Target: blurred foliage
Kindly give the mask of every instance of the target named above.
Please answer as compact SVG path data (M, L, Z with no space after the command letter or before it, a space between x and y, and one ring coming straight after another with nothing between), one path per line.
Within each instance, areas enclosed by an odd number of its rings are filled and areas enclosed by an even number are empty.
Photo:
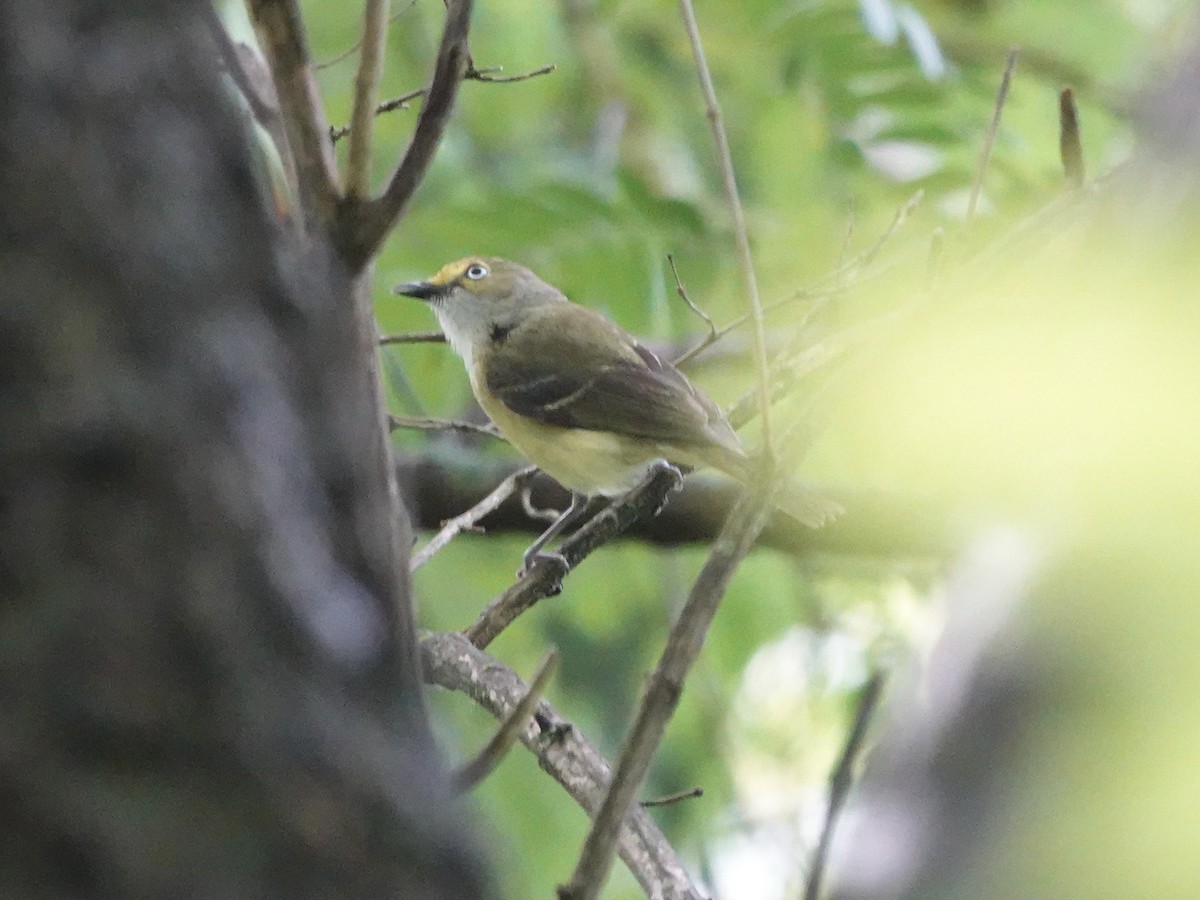
M1124 160L1134 143L1127 115L1136 92L1189 37L1183 0L1103 0L1077 5L1048 0L711 0L697 10L730 137L765 302L778 303L815 284L838 289L801 332L808 345L923 297L931 234L944 228L947 260L957 262L1061 194L1056 94L1066 81L1077 90L1090 175ZM528 264L578 302L602 309L631 331L660 342L700 335L704 325L677 300L664 256L674 254L691 297L722 325L744 312L730 229L690 52L675 4L629 0L479 1L470 42L475 64L517 74L553 63L553 73L510 84L465 83L449 134L406 219L376 266L377 312L384 331L429 330L434 320L420 304L391 297L388 288L471 252L502 255ZM924 579L905 569L853 572L830 560L815 566L760 552L736 576L646 787L648 797L702 784L706 795L655 813L675 845L729 897L793 897L823 803L823 788L865 673L933 630ZM966 294L982 283L994 288L961 307L942 299L933 316L916 316L845 367L815 377L779 414L821 423L803 471L830 483L929 492L971 522L1027 511L1043 497L1061 497L1064 466L1060 438L1061 406L1022 407L1020 399L1056 383L1067 406L1087 385L1063 383L1053 343L1080 310L1065 305L1058 328L1045 329L1038 297L1028 295L1018 317L1004 303L1003 260L952 284ZM530 674L548 643L562 650L559 674L547 697L609 755L618 750L645 672L653 666L671 617L705 557L703 547L666 552L626 545L606 548L571 576L561 597L545 601L503 635L490 650L523 673ZM568 875L586 825L583 814L518 751L476 794L506 897L546 897ZM460 539L418 574L422 625L460 629L508 582L524 546L516 539ZM386 349L397 411L459 416L468 408L469 391L459 362L441 345ZM436 50L443 7L435 0L396 0L383 90L385 99L424 85ZM1024 47L985 181L979 218L966 230L963 215L1008 48ZM343 3L306 0L304 10L315 56L330 61L358 40L359 12ZM485 740L493 724L459 698L440 697L434 709L449 755L468 755ZM419 103L378 119L376 183L388 177L413 127ZM730 851L743 838L766 845L783 833L780 871L749 893L728 887L764 858ZM354 55L319 72L332 124L348 121ZM734 400L752 382L744 365L704 365L692 371L722 401ZM924 199L859 272L841 265L876 244L902 204L920 188ZM770 318L772 339L787 339L807 305L792 302ZM1021 331L1042 367L1014 373L1008 355ZM1118 317L1092 353L1118 352L1127 323ZM618 870L605 897L638 896L629 875ZM1016 422L1017 443L994 443L997 414ZM793 803L766 803L781 779L795 778ZM753 685L783 684L782 715ZM398 434L405 446L437 440L456 453L457 439ZM1075 423L1084 431L1105 414L1103 405ZM727 345L745 349L746 332L734 331Z

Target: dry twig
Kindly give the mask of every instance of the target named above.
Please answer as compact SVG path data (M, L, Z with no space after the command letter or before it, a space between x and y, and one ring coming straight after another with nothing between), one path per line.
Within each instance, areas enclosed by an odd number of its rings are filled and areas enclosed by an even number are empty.
M456 788L463 793L479 784L496 768L519 738L522 731L526 728L534 714L557 663L557 652L552 648L546 655L539 667L529 688L509 713L505 716L496 732L475 758L458 769L454 774L452 780Z
M653 470L644 481L627 494L594 516L561 544L556 551L567 563L567 573L551 560L541 560L505 592L491 601L464 634L477 647L484 648L520 615L539 601L560 591L562 578L594 550L625 530L634 522L655 512L662 507L668 495L678 485L678 471L660 468Z
M677 792L661 797L649 800L640 801L639 805L643 808L652 808L671 805L689 799L702 797L704 793L703 788L697 786L692 788Z
M402 214L430 164L449 119L460 83L468 69L470 60L467 40L473 0L447 0L446 20L433 76L421 114L405 155L382 195L376 199L343 205L337 236L337 243L344 259L354 268L361 268L376 252L392 227Z
M1064 87L1060 93L1060 154L1067 184L1072 188L1079 188L1084 184L1085 172L1082 150L1078 111L1073 92L1070 87Z
M426 681L463 694L498 718L505 717L526 693L525 684L505 664L476 648L460 634L433 633L425 636L421 643L421 659ZM537 758L539 765L589 814L597 810L610 777L609 766L580 730L561 718L544 700L536 717L542 728L528 727L520 730L519 739ZM631 810L618 837L618 852L647 895L668 900L701 900L702 894L692 883L688 871L647 813L637 808Z
M410 572L414 572L423 565L460 533L476 528L478 522L499 507L516 491L520 490L537 471L536 467L530 466L518 471L507 477L489 494L465 512L446 521L438 532L421 549L412 555L410 563Z
M822 878L835 825L853 784L854 767L860 755L870 723L876 709L883 685L883 676L876 672L863 687L853 722L844 747L830 779L830 791L826 813L821 832L809 869L804 896L804 900L818 900Z
M451 420L422 417L408 417L389 414L388 421L390 432L400 428L429 431L456 431L503 439L497 429L492 424L479 424L457 420Z
M380 336L379 345L409 344L420 343L445 343L446 339L444 334L440 332L416 332L412 333L405 333Z
M619 830L642 783L680 697L688 673L702 647L706 634L734 571L750 551L769 517L769 494L760 487L743 494L728 519L690 593L671 632L657 667L647 683L645 693L603 803L596 813L570 883L559 888L559 900L595 900L610 868Z
M969 199L965 223L970 224L975 214L984 179L990 160L998 130L1001 117L1011 83L1012 78L1020 51L1020 47L1012 47L1009 52L994 106L993 114L986 133Z
M723 187L732 218L738 254L739 267L747 295L753 327L755 365L759 391L762 438L762 456L765 469L769 472L772 466L773 452L770 427L770 391L763 310L758 290L744 214L739 195L731 155L715 90L707 64L691 0L680 0L680 8L693 53L702 94L705 100L706 112L714 138Z

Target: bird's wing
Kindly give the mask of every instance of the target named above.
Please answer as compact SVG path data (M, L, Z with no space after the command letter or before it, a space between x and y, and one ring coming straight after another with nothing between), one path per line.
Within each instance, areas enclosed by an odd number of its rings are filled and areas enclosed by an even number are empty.
M737 451L738 440L719 409L678 370L604 318L579 306L545 315L531 325L518 327L492 346L484 374L487 387L513 412L553 426L615 432L677 446L718 444Z

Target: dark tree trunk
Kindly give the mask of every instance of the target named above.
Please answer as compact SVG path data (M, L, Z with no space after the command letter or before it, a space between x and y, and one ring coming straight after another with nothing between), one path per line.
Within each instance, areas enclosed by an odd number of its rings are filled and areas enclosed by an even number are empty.
M290 240L264 214L233 102L221 91L201 23L202 3L0 0L0 897L472 897L481 891L473 852L455 816L423 715L408 588L393 540L381 460L368 458L376 422L345 275L320 239Z

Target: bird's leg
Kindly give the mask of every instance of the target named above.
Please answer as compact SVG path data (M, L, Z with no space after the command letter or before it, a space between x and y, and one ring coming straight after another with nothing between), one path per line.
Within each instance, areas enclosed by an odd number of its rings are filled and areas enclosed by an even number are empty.
M663 472L669 473L673 482L667 494L651 515L657 517L665 507L671 495L679 491L682 487L684 475L691 469L675 465L664 459L659 459L654 462L648 470L643 483L648 483Z
M582 494L572 493L572 498L569 506L524 553L522 567L516 575L521 578L528 573L539 558L550 559L561 565L565 573L569 566L565 558L559 553L543 552L542 548L550 541L581 518L589 506L589 498Z

